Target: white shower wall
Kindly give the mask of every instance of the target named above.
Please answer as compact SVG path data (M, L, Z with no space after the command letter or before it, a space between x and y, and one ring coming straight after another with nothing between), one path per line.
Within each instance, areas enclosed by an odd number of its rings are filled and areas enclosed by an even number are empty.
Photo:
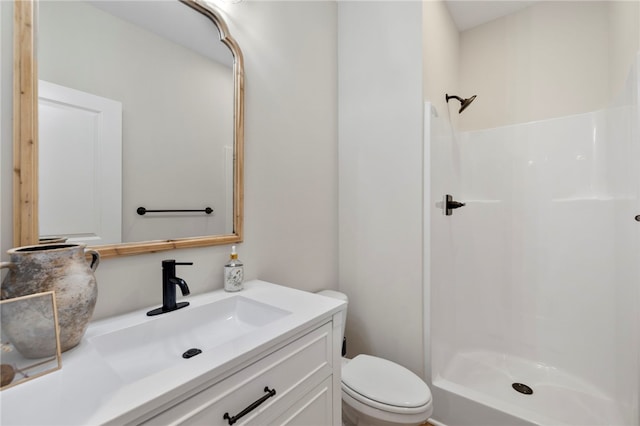
M431 375L434 380L447 375L446 366L456 354L482 351L530 360L543 368L550 367L583 381L617 403L621 416L629 425L638 423L638 363L640 255L640 226L633 217L640 212L637 89L635 74L624 92L632 95L617 102L615 107L589 113L492 129L454 134L446 118L432 118L431 131L431 315ZM446 218L434 204L446 192L467 205Z

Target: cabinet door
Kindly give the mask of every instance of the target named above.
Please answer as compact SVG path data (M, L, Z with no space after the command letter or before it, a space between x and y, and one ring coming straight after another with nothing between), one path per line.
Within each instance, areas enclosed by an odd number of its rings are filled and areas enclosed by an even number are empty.
M332 381L331 377L326 379L320 384L305 395L284 413L270 424L276 425L303 426L327 426L332 424Z

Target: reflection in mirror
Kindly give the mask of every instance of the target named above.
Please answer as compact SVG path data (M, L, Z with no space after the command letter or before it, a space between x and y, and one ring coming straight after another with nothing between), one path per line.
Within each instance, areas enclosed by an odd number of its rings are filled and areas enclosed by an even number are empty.
M232 233L233 229L232 193L233 179L233 58L229 49L220 42L218 31L205 16L177 2L118 2L46 1L39 4L38 31L40 163L40 237L60 235L92 244L104 244ZM163 213L140 215L135 211L141 206L150 209L176 210L213 208L213 212Z
M20 155L15 158L19 184L14 228L18 245L37 243L34 233L42 239L60 236L94 245L105 257L175 248L223 244L242 241L243 83L242 54L218 13L199 1L47 1L38 3L38 58L31 58L34 49L22 35L15 58L17 66L33 59L39 68L31 73L26 66L18 84L27 101L36 96L27 86L38 84L38 117L25 101L15 105L17 121L25 125L33 117L39 131L30 138L29 129L16 133L14 145L22 152L28 148L30 139L39 140L39 161ZM16 2L16 32L32 36L28 13L32 2ZM24 186L25 178L37 179L37 185ZM29 202L35 193L40 205ZM148 211L139 215L140 206Z

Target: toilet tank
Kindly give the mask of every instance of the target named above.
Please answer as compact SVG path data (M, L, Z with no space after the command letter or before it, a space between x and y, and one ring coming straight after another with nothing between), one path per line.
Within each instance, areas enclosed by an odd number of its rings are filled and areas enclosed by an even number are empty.
M316 293L325 297L329 297L341 300L347 302L347 310L346 308L343 315L342 332L341 339L344 339L345 333L346 321L348 305L348 299L347 295L341 292L336 291L332 290L323 290Z

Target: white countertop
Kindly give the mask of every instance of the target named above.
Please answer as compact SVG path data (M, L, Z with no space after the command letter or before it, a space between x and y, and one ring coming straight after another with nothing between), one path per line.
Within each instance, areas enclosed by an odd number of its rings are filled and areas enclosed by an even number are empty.
M276 320L255 331L188 360L177 360L176 365L128 384L116 374L92 345L92 338L124 328L172 315L173 312L154 317L147 317L146 312L155 306L124 315L98 321L91 323L80 345L62 354L62 369L0 392L0 422L3 426L22 425L71 425L124 424L137 418L143 411L147 412L162 406L185 392L198 386L224 377L241 364L274 347L314 324L327 321L336 313L347 308L344 302L310 293L257 280L245 282L245 289L236 293L228 293L221 290L180 299L191 303L185 310L237 295L273 306L292 313Z

